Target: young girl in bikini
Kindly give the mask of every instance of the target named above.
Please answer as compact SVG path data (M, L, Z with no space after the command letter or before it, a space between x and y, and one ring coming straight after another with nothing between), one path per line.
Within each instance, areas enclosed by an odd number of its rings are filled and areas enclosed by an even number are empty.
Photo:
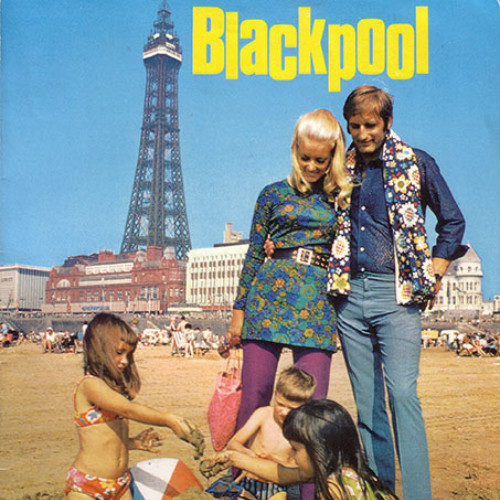
M258 475L266 480L286 484L311 481L315 483L316 498L320 500L396 500L394 493L381 482L366 464L355 424L347 411L337 403L329 400L320 400L309 402L289 413L283 424L283 435L291 443L297 468L287 468L268 460L251 457L240 452L228 451L201 463L204 466L224 462L224 465L232 465Z
M134 358L138 338L134 331L121 319L111 314L102 313L95 316L88 326L84 339L84 376L75 389L74 396L75 422L78 429L80 448L74 463L68 472L65 491L69 500L95 498L101 500L119 499L128 500L132 498L129 488L130 476L128 469L128 451L134 449L156 452L164 440L150 427L134 437L128 437L128 419L152 425L168 427L180 438L192 444L198 452L203 453L203 438L197 429L186 420L167 412L157 410L132 402L139 390L141 384Z

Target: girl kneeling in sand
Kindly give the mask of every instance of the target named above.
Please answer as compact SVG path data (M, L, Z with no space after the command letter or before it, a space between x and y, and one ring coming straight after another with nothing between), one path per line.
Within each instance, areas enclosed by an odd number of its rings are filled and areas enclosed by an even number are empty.
M92 498L103 500L116 499L130 500L132 496L129 489L130 475L128 468L128 451L134 449L156 452L163 440L151 427L134 437L128 437L128 419L152 425L168 427L180 438L192 444L198 452L203 453L203 438L198 430L186 420L167 412L159 411L131 401L137 394L141 384L134 358L138 338L134 331L121 319L111 314L102 313L95 316L88 326L84 339L84 377L75 388L74 395L75 423L78 428L80 447L76 460L68 472L65 491L69 500Z

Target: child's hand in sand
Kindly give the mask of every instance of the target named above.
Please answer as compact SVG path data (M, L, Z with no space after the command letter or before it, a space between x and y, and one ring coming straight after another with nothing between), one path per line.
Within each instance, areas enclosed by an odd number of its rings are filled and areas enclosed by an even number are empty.
M177 417L178 429L174 430L174 431L179 438L189 443L194 447L195 451L194 459L196 460L202 457L204 452L205 446L205 440L203 435L199 429L190 422L183 418Z
M164 438L157 433L154 429L150 427L144 430L134 437L129 438L129 443L128 450L141 450L148 451L154 453L160 453L158 448L162 446Z
M200 462L199 470L204 477L208 479L214 477L220 472L230 467L232 463L228 453L221 452L213 455L205 459Z

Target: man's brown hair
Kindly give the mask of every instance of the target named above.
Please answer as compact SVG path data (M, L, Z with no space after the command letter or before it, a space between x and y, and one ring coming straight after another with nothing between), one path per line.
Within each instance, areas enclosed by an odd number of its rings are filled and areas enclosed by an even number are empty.
M349 131L349 119L356 115L366 113L374 113L378 115L383 119L385 128L388 129L388 123L393 114L393 97L383 90L371 85L362 85L354 89L348 97L344 105L343 111L343 115L347 122Z

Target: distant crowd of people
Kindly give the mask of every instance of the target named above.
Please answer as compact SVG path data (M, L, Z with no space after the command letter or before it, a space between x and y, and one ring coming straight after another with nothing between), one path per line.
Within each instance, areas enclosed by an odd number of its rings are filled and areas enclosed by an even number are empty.
M173 317L168 327L164 329L156 328L147 328L141 331L134 327L139 339L139 347L171 346L171 354L186 357L202 356L211 351L220 351L222 355L228 349L225 337L214 334L210 328L202 330L199 326L194 326L184 317ZM50 326L44 331L36 332L32 329L28 334L11 328L3 321L0 325L0 347L9 347L29 342L41 345L43 353L77 353L82 352L83 340L88 322L84 323L79 331L73 332L68 330L62 331L56 331Z
M10 328L6 323L0 323L0 346L3 348L11 347L25 343L33 343L41 345L44 353L62 353L67 352L76 353L81 350L83 335L81 331L77 332L71 332L67 330L63 332L55 332L53 328L49 326L44 332L36 332L32 328L28 333Z
M170 334L171 354L172 356L176 355L183 356L187 358L191 358L197 356L202 356L212 350L219 351L227 342L225 337L214 334L210 328L202 330L199 326L194 326L182 315L177 321L176 317L172 319L168 328Z
M481 332L477 332L473 334L458 334L455 340L455 345L454 345L457 356L463 355L470 356L486 357L487 356L500 356L500 334L485 333Z
M223 357L229 348L226 338L216 334L209 328L202 329L197 326L193 326L189 320L183 316L172 318L167 329L149 328L137 332L140 347L171 346L171 356L177 355L188 358L202 356L211 351L218 351ZM440 347L454 352L459 356L474 356L479 357L500 356L500 333L480 331L473 333L461 333L457 330L422 330L422 348ZM68 330L56 332L51 326L39 333L32 329L27 333L13 329L5 322L0 322L0 347L4 348L29 343L40 344L44 352L51 353L77 353L82 352L83 337L88 323L84 322L80 331L72 332Z
M475 356L479 357L496 356L500 356L500 334L483 331L478 331L474 333L461 333L457 330L443 330L439 332L436 330L424 330L422 333L422 348L437 347L441 347L454 352L459 356Z

